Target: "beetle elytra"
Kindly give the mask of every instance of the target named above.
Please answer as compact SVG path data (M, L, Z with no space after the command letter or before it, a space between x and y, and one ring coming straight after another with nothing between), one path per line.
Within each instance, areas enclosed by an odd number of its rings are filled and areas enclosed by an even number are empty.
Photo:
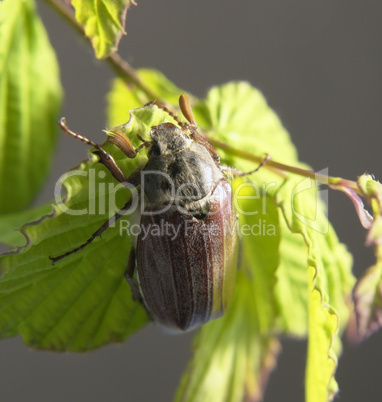
M131 287L134 299L141 301L154 321L171 332L190 330L222 315L228 308L233 296L236 272L238 239L236 214L233 207L231 186L223 174L218 155L207 139L199 133L187 96L182 94L179 102L181 111L189 123L183 123L163 105L152 102L172 116L178 125L168 122L152 127L150 133L151 141L146 141L137 136L143 143L135 150L129 139L118 129L112 130L109 141L115 144L130 158L134 158L143 147L148 148L148 163L127 178L110 155L99 145L71 131L62 118L59 124L66 133L94 147L100 160L120 183L128 183L140 189L141 197L145 198L146 204L139 224L142 228L173 226L169 233L152 234L144 236L141 231L131 249L126 271L126 278ZM54 263L84 248L126 212L130 204L130 199L123 208L103 225L82 245L59 256L50 258ZM134 270L138 275L134 280Z

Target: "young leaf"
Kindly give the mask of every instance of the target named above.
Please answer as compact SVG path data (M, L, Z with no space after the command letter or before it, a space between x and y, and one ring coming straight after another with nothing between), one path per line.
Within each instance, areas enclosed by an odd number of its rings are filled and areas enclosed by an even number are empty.
M111 90L108 95L108 111L107 109L108 122L111 127L119 125L127 120L129 109L138 108L147 103L157 99L148 99L146 94L141 90L131 84L127 85L122 79L115 79ZM142 82L145 82L160 99L164 99L169 106L170 104L175 111L178 106L179 95L185 91L181 90L170 81L161 73L159 71L146 69L141 69L136 72Z
M348 320L350 307L344 302L349 296L354 280L351 271L351 259L345 248L339 242L325 216L325 209L317 195L317 184L310 179L301 179L291 174L285 178L269 173L264 167L252 179L257 185L262 184L263 192L274 198L276 203L280 208L281 215L278 230L282 228L280 244L287 243L289 247L279 247L279 270L275 270L278 281L274 289L278 312L273 330L279 330L300 336L309 331L309 344L313 345L317 338L321 341L320 348L326 352L319 359L332 359L335 354L331 344L338 345L337 332L342 331ZM260 93L245 83L231 83L211 90L207 98L206 104L196 107L195 116L198 122L198 110L205 114L203 121L211 123L206 129L211 139L215 138L259 155L269 152L274 159L305 168L297 159L296 152L278 118L267 105ZM323 374L316 372L310 368L319 366L320 361L310 347L307 365L307 395L322 395L320 400L325 401L333 394L333 378L334 370L326 370ZM331 325L327 331L327 324L317 319L327 312L328 306L341 320L341 327ZM254 167L234 158L228 153L219 152L224 162L246 171ZM313 291L318 291L322 296L321 302L314 302L314 308L307 309L308 302L313 296ZM315 271L314 282L309 285L308 266ZM296 251L291 260L290 252L294 246ZM253 264L252 269L256 270L256 260L252 258ZM326 338L317 337L320 332L325 334ZM297 311L298 315L293 315L289 311ZM257 251L253 242L252 249ZM297 252L303 257L296 257ZM307 328L306 317L309 323Z
M368 269L358 281L354 290L354 296L355 308L357 319L357 333L351 335L352 340L361 340L369 336L381 328L382 324L382 263L380 260Z
M236 401L247 400L260 402L270 373L274 368L280 347L277 338L270 334L266 335L261 334L257 325L256 326L259 310L253 299L253 281L249 272L238 271L237 280L237 289L233 304L225 316L209 323L204 326L194 340L194 356L187 369L182 380L176 396L176 401Z
M53 264L49 257L55 257L82 244L111 216L124 205L132 194L120 184L116 184L108 170L92 155L89 161L82 163L78 168L64 175L61 184L67 195L63 201L57 200L61 193L56 189L55 216L41 221L38 225L26 226L22 229L29 240L30 246L20 249L18 253L3 255L0 260L0 268L3 275L0 281L0 337L8 337L20 333L26 343L36 348L63 351L86 351L110 342L120 342L148 322L147 313L141 304L133 301L129 287L124 277L132 239L124 230L134 224L134 214L121 218L119 224L109 228L101 237L84 249ZM150 127L163 121L164 113L154 105L132 111L130 122L122 128L133 138L136 132L147 138ZM120 168L128 175L146 159L142 152L135 160L128 160L114 145L106 144L105 148L111 151ZM136 138L135 143L141 142Z
M362 175L358 180L358 184L363 196L368 200L371 205L373 214L373 219L372 224L367 228L369 229L366 240L366 245L373 245L376 257L376 263L367 270L357 283L353 293L357 320L357 334L351 334L352 338L360 340L369 336L374 332L380 329L382 325L382 185L369 175Z
M232 321L242 311L248 311L245 302L258 307L256 311L248 314L245 326L251 326L251 320L256 321L248 330L254 344L260 335L265 340L276 332L299 336L309 336L309 355L307 367L307 400L327 400L335 393L336 385L333 377L340 343L337 334L343 331L349 316L349 307L345 302L349 297L354 280L351 271L351 259L344 246L340 244L326 218L324 206L317 197L318 186L314 180L304 179L291 175L287 177L276 175L263 168L250 178L252 183L235 184L235 195L241 224L243 269L252 273L246 280L252 282L253 290L243 304L235 298L233 313L205 326L197 340L196 354L185 375L178 393L178 399L193 400L209 395L214 395L214 400L231 400L232 395L243 395L247 379L240 374L243 367L254 367L253 377L247 377L258 384L255 388L259 391L261 355L250 356L251 363L242 358L222 364L220 360L227 350L236 350L236 356L245 356L246 348L235 349L240 335L225 334L228 328L244 328L244 324ZM297 153L280 121L266 103L262 95L248 84L237 82L214 88L209 92L205 101L196 101L193 109L196 120L201 128L212 140L216 139L258 155L272 154L272 158L305 168L297 159ZM238 167L245 172L256 167L226 151L219 150L223 164ZM221 383L228 384L217 396L215 382L209 380L218 374L226 379ZM270 205L278 205L281 219L272 218ZM319 372L314 369L324 362L329 362L328 369ZM255 203L259 193L261 198L268 200L265 206ZM250 229L263 227L266 232L254 234ZM237 293L246 294L240 282L236 285ZM238 199L244 196L252 200L247 205ZM316 273L314 283L309 274L313 269ZM316 300L317 292L323 295L323 299ZM315 353L315 346L320 348L321 353Z
M269 375L274 367L279 348L277 338L272 334L276 310L274 297L275 275L279 260L279 244L281 235L277 207L273 198L256 199L256 193L251 186L243 186L244 182L240 179L235 184L235 190L240 190L238 205L240 213L242 244L241 264L237 276L235 296L231 307L223 317L205 325L195 340L195 353L182 380L176 399L180 401L206 400L223 401L234 401L247 400L260 401ZM258 215L267 217L267 227L262 234L264 227Z
M57 127L56 122L62 95L56 58L44 28L36 13L33 0L5 0L0 3L0 194L0 213L14 212L24 209L36 195L48 173L56 140Z
M129 7L136 2L132 0L72 0L72 4L75 9L75 15L78 22L84 26L86 36L90 38L97 58L104 58L108 56L112 53L117 50L118 43L125 31L124 30L126 13Z
M330 401L338 391L338 386L334 379L334 375L337 363L337 358L332 348L332 343L338 330L338 317L336 313L332 311L328 307L324 307L321 292L314 286L316 270L313 266L309 268L309 288L310 292L309 305L309 331L308 354L308 363L306 373L306 400L310 402L321 402Z
M325 217L323 204L318 200L316 182L298 179L295 175L282 175L265 167L252 176L234 182L234 199L241 223L242 255L233 305L225 316L204 326L198 338L195 356L182 382L177 396L183 400L196 400L213 395L216 401L247 397L255 400L260 398L277 353L275 336L281 333L309 337L310 352L307 370L307 395L319 395L318 401L329 397L334 391L334 365L317 374L314 369L327 360L335 361L339 343L338 336L346 324L350 310L345 302L353 282L350 270L351 260L346 250L339 242ZM94 326L87 324L81 329L81 322L101 295L108 300L112 297L111 290L119 278L121 287L117 304L130 312L135 304L131 302L128 287L123 281L123 273L131 239L122 237L111 227L104 235L104 242L97 240L83 250L57 263L63 266L53 274L52 267L43 269L52 283L42 282L45 296L52 300L51 307L34 298L15 280L24 273L38 283L43 256L60 254L82 244L96 230L107 215L74 217L58 212L55 218L44 221L45 226L28 227L28 233L35 245L16 256L3 256L2 265L8 272L3 278L4 296L0 303L0 329L2 316L5 324L25 311L21 322L15 318L4 335L20 332L29 343L41 347L76 350L90 349L113 339L121 340L146 321L141 318L130 327L121 320L122 311L109 307L108 316L117 318L102 327L102 334L90 339ZM212 140L218 140L260 155L271 153L274 158L302 167L287 133L260 93L247 83L236 82L211 89L205 101L193 100L195 118L201 128ZM137 134L148 140L150 127L173 119L152 105L132 111L129 123L115 128L128 136L136 148L140 143ZM67 184L68 196L65 204L82 210L89 200L88 185L80 176L70 178ZM99 273L106 274L107 268L102 268L108 252L115 259L113 279L103 293L96 287L96 297L87 291L89 280ZM137 89L131 96L122 97L126 87L118 83L112 92L109 114L113 123L120 123L121 109L116 99L137 102L141 99ZM219 152L223 163L248 171L257 167L227 150ZM123 158L121 152L107 145L126 175L145 160L143 149L137 161ZM179 90L173 85L166 91L159 73L147 72L158 83L156 91L171 106ZM97 176L105 169L93 160L81 168L86 172L94 168ZM98 200L102 194L114 194L105 189L103 193L98 190L90 199ZM61 286L55 286L54 279L68 274ZM74 298L66 299L69 287L75 287ZM216 379L221 379L224 386L216 391ZM316 343L322 352L318 356L313 347ZM72 316L79 301L79 308L77 316ZM36 312L28 310L35 305Z
M279 201L284 218L291 231L302 235L306 249L306 259L308 286L307 290L308 302L308 354L306 374L306 393L307 401L326 401L331 399L335 392L336 388L334 376L340 342L339 337L349 319L349 307L346 302L349 298L354 281L351 271L351 258L344 247L339 242L325 216L325 208L317 197L316 183L311 179L301 180L291 176L278 193ZM326 361L331 363L326 367Z

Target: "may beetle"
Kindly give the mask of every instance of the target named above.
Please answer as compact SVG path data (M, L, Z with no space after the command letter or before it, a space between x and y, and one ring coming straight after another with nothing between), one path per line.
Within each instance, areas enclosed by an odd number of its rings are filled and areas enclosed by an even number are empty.
M181 95L179 102L181 111L189 123L183 123L166 108L156 102L152 102L172 116L179 126L168 122L152 127L150 133L151 141L145 141L139 137L143 144L135 150L129 139L117 129L111 132L109 141L115 144L130 158L135 157L141 148L148 147L148 162L144 167L126 178L113 159L101 146L69 130L63 119L59 124L66 133L94 147L101 161L120 182L141 188L141 197L145 197L146 205L141 217L141 231L130 254L126 276L132 290L134 299L142 301L152 319L170 331L185 331L190 330L220 316L227 310L233 296L237 261L237 219L232 203L232 190L222 171L217 153L208 140L197 132L197 127L186 95ZM79 247L59 256L50 258L55 262L85 247L125 213L131 204L129 200L122 209ZM149 228L169 228L173 230L151 233ZM137 271L137 282L133 277L135 267Z

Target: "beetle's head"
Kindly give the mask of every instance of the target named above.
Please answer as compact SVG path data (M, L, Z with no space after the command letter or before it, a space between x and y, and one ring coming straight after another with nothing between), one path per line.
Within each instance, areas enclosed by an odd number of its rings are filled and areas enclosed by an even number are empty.
M150 153L151 156L163 156L173 154L178 152L190 146L192 141L183 131L182 129L171 123L165 123L151 128L150 135L153 141L152 147Z

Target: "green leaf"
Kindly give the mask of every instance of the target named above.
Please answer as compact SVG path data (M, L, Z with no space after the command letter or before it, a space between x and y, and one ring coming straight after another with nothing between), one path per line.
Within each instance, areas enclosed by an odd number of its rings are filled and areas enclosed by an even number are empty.
M270 108L261 92L252 87L248 82L233 82L226 85L212 88L207 95L206 101L195 105L194 114L198 123L212 139L217 139L230 145L261 156L267 153L271 154L272 159L286 163L297 163L297 152L290 139L289 135L283 126L275 112ZM234 157L228 152L218 151L226 164L244 170L253 168L245 161Z
M206 324L195 338L194 347L194 356L183 378L176 397L177 401L239 401L243 400L260 401L262 396L268 375L273 370L279 349L279 345L277 339L271 335L263 336L259 334L259 328L255 326L258 311L255 304L250 302L253 298L253 290L252 281L244 271L239 271L237 278L237 291L232 306L224 317Z
M129 7L136 2L129 0L72 0L72 4L75 9L75 15L78 22L84 26L86 36L90 38L97 58L105 58L117 50L118 43L124 33L125 34L124 28L125 24L126 13Z
M23 211L17 213L7 214L0 216L0 243L10 246L19 247L24 245L26 240L24 236L21 231L16 229L20 228L24 223L36 221L42 217L42 216L51 214L52 210L52 206L49 204L45 204L45 205L28 210Z
M351 290L354 283L354 279L351 273L351 258L344 247L338 241L333 230L325 218L323 205L317 197L316 181L309 179L301 181L290 178L283 187L279 193L282 211L288 225L293 232L301 234L306 245L307 257L306 263L309 268L308 297L308 354L306 376L306 395L307 401L324 401L331 400L336 391L337 387L333 377L337 360L336 356L340 353L340 342L339 337L349 319L349 307L346 301L350 299ZM285 202L288 198L292 201L292 206Z
M111 216L125 204L131 193L121 185L116 185L108 170L98 162L96 155L91 155L90 160L64 175L61 181L67 197L61 202L57 199L54 218L45 219L37 225L26 226L22 229L28 238L30 246L20 249L18 254L3 255L0 260L0 267L3 274L0 283L0 337L14 336L19 333L27 344L36 348L63 351L86 351L111 342L120 342L148 322L147 312L139 303L133 302L130 289L124 276L132 239L123 229L133 224L134 215L130 215L120 220L118 225L111 227L99 238L83 250L58 262L54 266L49 257L55 257L82 244ZM129 135L138 132L147 137L150 127L163 121L164 113L154 105L132 111L130 121L124 128ZM134 160L128 160L114 145L106 144L104 148L110 151L127 176L146 159L143 154Z
M352 333L351 336L353 340L361 340L369 336L381 328L382 314L382 263L379 259L377 263L367 269L357 283L354 292L355 309L357 317L357 322L356 333Z
M309 338L309 352L306 377L308 402L328 400L335 392L334 374L336 357L340 351L339 337L349 317L349 307L346 302L354 281L351 271L351 257L340 243L325 216L325 207L317 195L319 188L316 181L274 171L265 166L254 175L233 181L234 201L239 215L242 250L233 304L225 316L204 326L197 338L194 358L183 378L177 397L182 400L199 400L230 401L243 399L260 400L267 377L274 367L278 347L277 336L283 334ZM118 227L108 229L103 236L81 251L62 260L52 269L46 256L60 254L82 244L111 214L71 216L57 210L57 216L25 229L33 245L19 254L3 257L0 262L7 272L0 282L0 331L5 337L20 332L28 343L38 347L66 350L87 350L113 340L121 340L148 321L143 308L131 301L130 291L123 277L127 257L132 241L130 237L119 236ZM213 140L223 141L237 149L244 149L259 156L270 153L274 159L302 167L288 134L259 91L243 81L212 88L204 101L192 98L195 117L201 129ZM174 121L165 112L152 105L130 111L129 123L116 128L128 136L135 147L141 144L137 134L148 140L150 128L165 121ZM134 87L131 95L119 80L110 95L109 117L113 124L120 124L129 107L140 104L142 93ZM89 185L86 177L76 175L66 180L67 198L64 205L76 210L85 208L89 202ZM84 173L94 169L97 189L90 198L91 205L99 205L101 199L114 195L115 190L106 185L113 178L93 157L89 163L81 165ZM180 92L175 85L168 86L166 80L159 73L146 71L147 77L157 83L156 92L170 107ZM112 145L106 144L126 176L146 160L146 151L141 150L137 159L129 160ZM227 149L219 151L223 163L248 172L257 166ZM101 300L111 301L100 326L88 322L89 312ZM118 206L123 206L130 193L123 189L117 192ZM126 316L131 317L132 311L142 314L139 319L126 325ZM25 285L33 282L40 292L35 292ZM123 220L132 223L133 215ZM98 176L103 171L105 179ZM113 269L107 263L110 259Z
M237 180L235 189L241 189L238 210L247 212L263 212L267 217L267 225L266 229L256 214L250 215L240 214L242 241L242 264L238 271L234 301L226 314L221 318L203 326L195 342L195 353L182 380L176 399L180 401L197 401L201 400L230 401L250 400L260 401L269 375L274 367L279 348L278 341L272 333L273 321L276 314L274 296L275 274L279 258L278 248L281 234L279 228L277 207L273 198L255 199L256 194L254 190L243 186L243 180Z
M57 127L56 123L62 95L56 58L44 28L36 13L33 0L6 0L0 3L0 195L0 213L15 212L23 209L31 202L43 183L49 171L56 140Z
M268 195L280 209L279 225L275 224L276 230L280 232L280 243L277 251L278 265L273 277L274 285L272 298L265 291L261 298L269 307L262 306L259 310L264 310L264 316L258 327L263 334L268 327L268 336L276 331L298 336L309 335L309 349L307 367L307 400L311 401L312 395L320 396L318 400L327 401L335 393L334 368L320 373L311 368L319 367L322 360L336 361L335 354L340 352L340 342L337 334L342 331L349 318L349 306L345 303L349 297L354 281L351 271L351 258L344 246L340 244L325 216L325 209L318 196L318 182L310 179L302 179L293 175L280 176L264 168L251 178L262 196ZM266 103L262 95L247 83L231 83L211 90L205 103L201 102L195 109L195 117L198 122L202 121L203 127L211 139L216 139L258 155L269 153L273 159L305 168L297 159L297 154L278 118ZM246 244L254 255L246 260L246 265L250 264L253 275L253 281L259 281L264 287L262 270L267 263L260 264L255 253L261 253L262 247L256 247L256 238ZM252 170L254 166L236 157L228 151L219 153L224 164L238 167L244 171ZM336 324L340 321L341 325L332 326L319 319L328 309L337 316ZM323 298L314 303L314 308L308 308L312 304L311 299L317 290ZM309 283L308 268L315 271L315 279L313 284ZM271 274L264 288L272 291ZM321 354L313 353L315 341L321 349ZM244 214L240 219L242 224L248 220L248 216ZM268 219L268 214L262 218Z
M373 216L369 226L365 226L369 229L366 240L366 245L373 245L376 258L376 263L367 270L357 283L354 290L354 299L357 322L356 333L350 335L355 340L361 340L369 336L381 328L382 322L382 185L371 176L366 174L359 177L358 184L362 196L371 204ZM354 204L357 205L357 199L355 202L353 198L358 198L357 194L352 194ZM363 222L362 216L359 212L361 222Z
M235 185L238 211L244 211L240 214L242 241L242 256L243 266L239 269L251 272L245 281L252 289L246 293L239 279L236 285L237 293L244 296L236 300L226 316L203 327L201 334L196 341L196 353L183 379L177 396L178 400L192 400L207 399L213 395L214 400L240 400L246 390L255 398L259 398L265 385L260 383L260 378L271 371L273 366L264 366L262 361L267 361L267 344L276 342L272 334L274 330L299 336L306 336L308 331L307 252L303 237L291 232L285 221L279 221L274 197L268 197L264 206L263 196L260 203L256 203L257 191L265 193L282 185L284 180L269 174L266 170L262 170L252 178L254 182L249 186L247 182L238 181ZM196 103L194 109L195 118L199 122L204 122L203 129L212 137L232 143L231 138L246 149L261 155L266 152L276 153L281 143L283 157L296 161L296 153L285 130L275 114L267 105L261 94L245 83L235 83L210 90L206 102ZM111 95L116 98L109 106L116 111L127 109L125 102L137 92L130 94L124 83L116 82ZM233 159L231 155L220 152L224 164L238 166L245 171L254 168L243 161ZM256 111L243 115L237 105L246 105L247 110ZM211 385L217 382L224 385L219 392ZM161 94L168 103L173 104L175 100L174 96L168 99ZM118 117L113 122L117 123L123 117ZM174 94L178 95L180 90L175 89ZM248 132L254 133L252 137L247 136ZM248 316L255 322L252 326ZM215 375L221 376L212 382ZM245 214L254 211L254 215ZM229 109L234 104L235 110ZM231 105L226 100L232 100Z
M157 99L148 99L146 94L138 88L132 86L132 84L127 84L121 79L115 79L111 90L108 95L108 122L111 127L120 125L128 119L128 111L134 108L138 108L147 103ZM178 105L178 100L181 93L185 92L177 87L162 74L159 71L146 69L140 69L136 73L142 81L157 95L159 99L164 99L167 103L176 109Z
M332 399L339 389L334 379L334 375L337 363L337 358L332 349L332 341L338 330L338 315L327 307L323 307L323 302L321 292L314 287L314 278L317 270L313 267L309 267L310 284L309 317L309 331L308 356L308 362L306 374L306 400L310 402L324 402Z
M358 178L357 184L343 179L334 180L331 184L331 188L344 192L352 201L361 223L364 228L368 230L366 241L367 246L373 246L376 259L376 263L367 269L363 275L358 281L353 292L354 305L356 316L356 325L352 326L348 333L350 338L354 341L359 341L364 339L381 328L382 322L382 184L369 175L365 174ZM364 208L364 204L361 197L367 201L371 205L372 211L372 215Z

